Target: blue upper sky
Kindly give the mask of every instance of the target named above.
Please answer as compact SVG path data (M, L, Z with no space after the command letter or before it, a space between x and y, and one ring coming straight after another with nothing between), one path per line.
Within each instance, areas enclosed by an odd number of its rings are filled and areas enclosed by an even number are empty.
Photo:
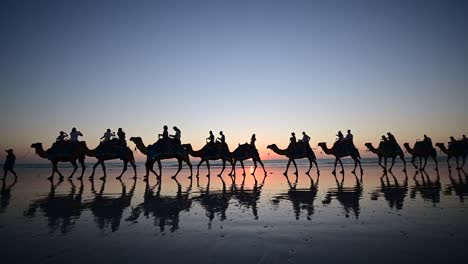
M26 151L32 142L52 143L60 129L68 132L74 125L85 134L84 140L95 146L105 129L123 127L129 136L142 136L148 143L153 142L164 124L182 128L182 140L201 148L209 130L224 131L231 146L246 141L256 132L260 148L274 142L285 148L290 132L308 131L313 143L333 140L337 130L353 129L358 145L370 141L377 142L383 133L392 130L400 141L414 141L427 132L434 140L445 141L452 135L459 137L468 130L467 106L468 60L468 5L466 1L1 1L0 6L0 27L2 38L0 45L0 85L2 92L0 103L2 129L0 145Z

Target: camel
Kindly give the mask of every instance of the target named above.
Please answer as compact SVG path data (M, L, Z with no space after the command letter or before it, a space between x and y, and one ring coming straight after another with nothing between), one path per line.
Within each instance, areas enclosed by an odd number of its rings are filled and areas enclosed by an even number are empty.
M408 153L412 155L412 157L411 162L416 169L418 169L418 167L415 162L416 158L419 158L419 162L420 164L419 168L421 171L425 169L427 162L428 157L431 157L434 161L436 166L435 170L438 170L437 155L437 153L435 149L432 145L432 144L427 142L421 141L419 141L415 143L414 148L410 147L409 143L404 143L404 146ZM424 166L422 163L422 159L424 159Z
M186 148L191 156L201 158L201 160L197 166L197 172L196 176L199 177L199 168L202 163L206 161L208 172L207 177L211 176L210 175L210 169L209 160L215 160L222 159L222 167L223 165L221 172L217 175L220 177L224 171L226 166L226 161L230 162L232 169L229 175L233 175L234 167L233 158L231 153L228 148L227 144L223 147L226 149L222 150L223 146L218 142L213 145L210 145L214 143L208 143L201 149L196 151L192 148L191 144L186 144Z
M435 146L439 147L441 151L447 155L447 158L448 168L451 169L450 160L453 157L455 157L457 166L456 169L458 170L464 167L465 161L466 163L467 152L464 148L463 143L464 142L458 141L450 145L448 149L446 148L444 143L436 143ZM459 162L460 156L463 160L461 166L460 167ZM458 145L453 145L456 144Z
M147 158L145 165L146 169L146 173L145 178L149 177L149 171L153 172L159 178L162 172L161 160L166 159L176 158L178 162L178 169L176 173L172 178L174 178L178 175L182 168L182 160L189 166L190 170L190 174L189 178L193 177L192 176L192 165L190 161L187 149L187 145L185 143L180 150L173 150L171 149L170 153L158 153L157 149L159 144L161 144L159 141L152 145L145 146L145 145L140 137L131 137L130 139L136 146L140 152L144 154ZM153 168L156 161L158 163L159 171L159 175L155 172Z
M251 158L254 163L254 169L251 175L254 175L257 168L257 162L259 162L262 167L263 170L265 175L267 175L263 162L261 160L257 149L251 145L246 143L246 144L239 145L232 153L233 159L234 159L234 163L233 167L235 168L236 163L239 161L241 165L243 172L244 177L246 175L243 161ZM234 169L233 173L235 177L235 169Z
M286 177L291 162L292 162L296 170L294 174L298 175L298 171L297 166L295 159L299 159L306 158L309 160L309 168L306 173L308 176L312 167L312 162L316 166L318 176L320 173L317 163L315 154L312 149L308 145L304 146L304 143L297 142L295 147L296 151L292 156L291 154L291 150L289 147L286 149L279 149L277 145L275 144L268 145L267 148L270 149L277 154L288 157L288 161L286 169L287 170L283 173Z
M127 167L129 162L133 168L134 172L134 177L131 179L136 179L137 175L135 161L133 153L128 147L119 145L115 143L110 142L102 144L91 150L87 146L85 142L80 142L83 147L85 151L86 156L94 157L99 160L97 162L93 167L92 175L88 178L92 179L94 178L95 170L98 165L101 164L104 176L99 179L103 180L107 177L106 172L105 161L108 160L121 159L124 163L124 167L121 173L116 179L121 179L123 174L127 171Z
M349 156L354 160L355 164L355 166L352 172L354 174L358 165L359 165L361 173L362 174L363 174L363 170L361 164L359 151L355 148L353 149L355 150L348 151L341 149L337 150L334 145L330 150L325 142L322 142L317 145L322 148L324 152L328 155L334 155L335 157L334 169L331 174L336 174L336 169L338 161L339 162L342 168L341 173L344 174L344 168L341 159L343 157Z
M384 172L387 171L387 158L391 158L392 160L391 167L390 165L389 171L392 171L393 165L394 167L396 157L400 157L404 165L403 173L404 172L406 172L406 163L403 151L399 148L389 149L384 146L380 145L377 149L373 147L372 143L365 143L365 145L368 149L371 152L378 155L379 161L379 166L383 167ZM385 166L384 167L381 163L383 157Z
M82 169L81 178L82 178L86 167L84 162L85 160L85 151L81 144L77 144L74 142L66 142L58 144L59 143L54 144L51 148L46 151L43 148L42 143L35 143L31 145L31 148L34 148L37 155L42 158L50 160L52 164L52 175L47 179L52 180L56 172L60 177L60 179L63 179L63 175L59 171L57 167L59 162L69 162L73 165L74 169L69 178L72 178L78 168L77 159L81 165Z

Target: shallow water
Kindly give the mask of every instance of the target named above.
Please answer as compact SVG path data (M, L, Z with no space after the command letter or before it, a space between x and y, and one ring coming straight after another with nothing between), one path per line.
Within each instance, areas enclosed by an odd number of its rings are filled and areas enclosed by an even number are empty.
M185 167L175 181L171 177L176 169L164 167L161 183L152 176L147 184L142 180L143 168L138 168L139 178L135 181L131 179L131 173L127 172L121 181L115 179L122 169L118 166L109 166L107 180L66 180L59 182L57 178L52 182L46 180L50 173L50 168L29 166L17 169L19 177L15 184L11 174L3 184L0 208L0 243L2 263L119 262L158 262L185 263L189 262L230 263L308 263L316 261L349 262L418 262L436 263L464 260L468 243L468 206L464 201L468 196L468 177L464 171L449 170L442 163L438 174L430 164L424 173L417 173L410 167L406 175L398 164L392 174L383 174L380 168L372 164L365 164L363 176L350 174L351 166L347 164L345 176L331 174L332 166L322 164L320 177L312 168L310 179L305 173L306 167L300 165L298 178L291 171L288 177L283 176L285 163L267 164L267 178L259 168L255 178L249 175L243 178L238 168L235 183L225 172L220 179L216 175L221 169L213 166L211 178L207 178L204 168L199 178L187 179L188 171ZM65 167L64 172L69 173L70 169ZM247 166L248 175L252 168Z

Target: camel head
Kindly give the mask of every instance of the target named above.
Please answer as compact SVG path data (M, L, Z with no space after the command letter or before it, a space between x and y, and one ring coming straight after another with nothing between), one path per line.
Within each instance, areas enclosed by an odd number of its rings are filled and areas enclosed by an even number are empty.
M183 144L183 146L187 151L191 152L193 149L191 144Z
M267 148L268 149L278 148L276 144L270 144L272 145L268 145Z
M138 142L142 142L142 141L141 137L131 137L129 140L136 144Z
M318 146L323 148L324 146L326 149L327 145L326 142L322 142L318 143Z
M42 147L42 143L38 143L40 142L36 143L33 143L31 146L31 148L37 149L41 149Z
M437 143L434 145L442 149L443 148L445 148L445 144L443 143Z
M365 143L365 146L369 149L373 148L373 147L372 143Z

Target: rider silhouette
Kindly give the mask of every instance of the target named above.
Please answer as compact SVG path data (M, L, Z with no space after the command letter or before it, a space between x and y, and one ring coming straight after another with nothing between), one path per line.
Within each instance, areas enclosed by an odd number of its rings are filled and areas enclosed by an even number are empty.
M256 148L255 144L256 140L256 135L254 134L252 134L250 141L250 145L254 148Z
M216 139L223 144L225 144L225 136L221 130L219 133L219 134L222 136Z
M295 151L295 149L297 141L296 137L294 132L291 133L289 148L288 146L290 153L291 151L291 153Z
M180 129L179 129L175 126L172 128L175 130L175 134L174 135L170 135L170 137L172 137L174 139L175 143L180 145L181 143L181 133Z
M74 142L78 142L79 141L78 138L79 136L83 136L83 134L74 127L73 127L70 133L70 141Z
M169 137L168 129L167 125L164 125L163 128L163 132L162 134L158 134L158 137L164 139L168 139Z
M118 136L119 141L122 146L126 146L127 145L126 142L126 133L121 129L123 128L118 128L117 136Z
M67 139L68 135L65 132L61 131L60 131L59 135L56 139L56 142L63 142Z
M344 141L344 137L341 131L338 131L337 136L336 134L337 138L336 142L338 143L342 143Z
M209 144L214 144L214 136L212 131L209 131L209 137L205 139L207 140Z
M111 129L107 129L103 136L100 139L102 140L102 144L103 143L109 142L114 136L115 138L115 133L110 131L112 130Z
M424 135L424 142L426 142L432 144L432 142L431 138L429 138L425 133Z

